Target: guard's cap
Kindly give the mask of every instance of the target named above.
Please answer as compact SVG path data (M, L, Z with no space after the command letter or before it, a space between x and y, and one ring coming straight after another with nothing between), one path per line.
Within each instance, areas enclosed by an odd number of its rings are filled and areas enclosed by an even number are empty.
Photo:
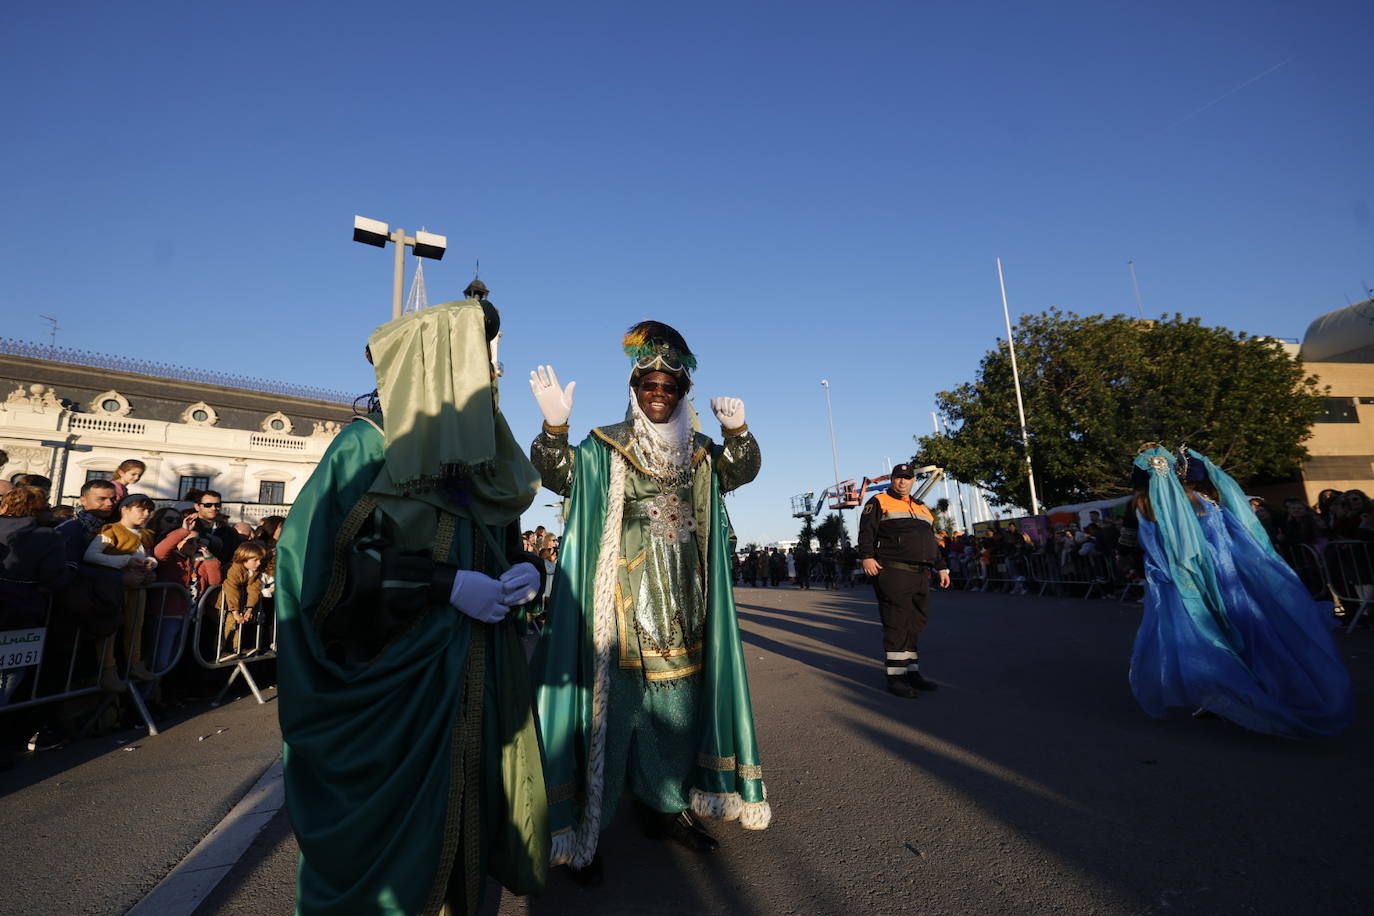
M910 464L902 463L894 466L890 475L893 478L903 478L914 479L915 474Z

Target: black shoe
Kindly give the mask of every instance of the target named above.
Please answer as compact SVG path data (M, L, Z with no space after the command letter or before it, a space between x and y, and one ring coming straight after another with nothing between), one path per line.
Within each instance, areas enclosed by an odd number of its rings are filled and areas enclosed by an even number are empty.
M938 690L938 684L925 678L919 671L908 671L907 676L908 681L911 686L919 690L932 691Z
M711 836L688 809L674 814L662 814L663 835L694 851L706 853L715 851L719 845L717 840Z
M904 675L887 675L888 690L895 695L903 698L914 699L918 697L917 690L909 683Z
M633 807L643 834L648 839L662 839L666 832L666 819L672 816L656 811L637 799L633 799Z
M604 884L604 871L602 857L598 851L586 867L578 869L568 864L567 869L569 878L576 884L582 887L596 887Z
M28 740L27 747L30 752L39 752L53 750L62 746L65 740L61 734L51 727L43 726Z

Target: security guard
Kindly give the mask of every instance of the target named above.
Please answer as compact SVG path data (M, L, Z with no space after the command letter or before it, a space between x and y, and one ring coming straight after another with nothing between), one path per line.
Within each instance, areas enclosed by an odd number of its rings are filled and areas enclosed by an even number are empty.
M872 496L863 508L859 526L858 551L863 568L875 588L884 632L885 664L889 691L900 697L914 699L918 690L936 690L938 685L920 675L917 649L918 637L926 625L931 569L937 570L941 588L949 588L950 580L947 564L937 548L933 513L921 502L910 498L915 475L909 463L893 467L889 491Z

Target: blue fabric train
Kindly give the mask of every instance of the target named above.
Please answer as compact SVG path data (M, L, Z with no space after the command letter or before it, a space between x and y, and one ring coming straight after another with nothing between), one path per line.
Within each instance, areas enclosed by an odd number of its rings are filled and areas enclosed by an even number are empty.
M1175 456L1161 447L1144 449L1134 460L1138 485L1147 479L1150 511L1139 514L1139 534L1149 586L1129 672L1132 690L1146 712L1159 718L1172 706L1201 707L1254 731L1289 737L1332 735L1346 729L1353 715L1352 683L1331 637L1332 624L1288 566L1276 554L1235 481L1200 454L1188 450L1191 480L1210 479L1221 497L1220 504L1187 491L1178 481Z

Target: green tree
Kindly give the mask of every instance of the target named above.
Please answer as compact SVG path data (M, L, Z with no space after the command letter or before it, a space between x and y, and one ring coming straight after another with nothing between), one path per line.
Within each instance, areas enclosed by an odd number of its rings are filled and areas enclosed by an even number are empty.
M803 550L810 551L812 547L813 540L816 532L812 520L812 516L808 515L804 517L804 523L799 533L799 545Z
M831 512L824 518L820 524L815 526L815 535L822 549L834 549L842 545L847 547L850 542L846 524L842 516L837 512Z
M1045 506L1110 497L1128 492L1128 463L1143 441L1157 441L1171 448L1184 443L1204 453L1239 479L1292 474L1308 455L1303 444L1321 410L1322 388L1277 341L1202 325L1199 319L1175 315L1151 323L1120 316L1087 316L1052 310L1020 318L1015 339L1038 495ZM976 380L938 394L938 404L952 427L948 436L921 436L913 464L938 464L954 477L984 486L1002 504L1030 505L1010 361L1004 341L982 359Z
M939 498L932 508L935 519L935 530L947 534L953 534L957 527L950 516L950 501L944 498Z

